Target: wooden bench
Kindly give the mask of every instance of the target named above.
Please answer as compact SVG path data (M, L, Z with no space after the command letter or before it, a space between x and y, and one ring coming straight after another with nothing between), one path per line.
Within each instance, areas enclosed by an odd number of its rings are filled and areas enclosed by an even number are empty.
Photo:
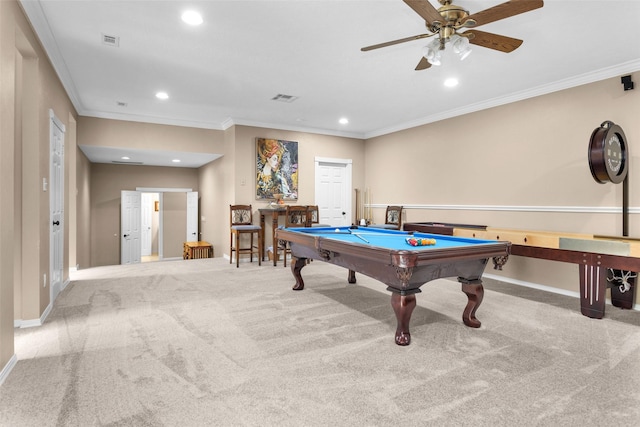
M192 259L213 258L213 248L211 244L207 242L203 241L197 241L193 242L184 242L183 251L183 259Z

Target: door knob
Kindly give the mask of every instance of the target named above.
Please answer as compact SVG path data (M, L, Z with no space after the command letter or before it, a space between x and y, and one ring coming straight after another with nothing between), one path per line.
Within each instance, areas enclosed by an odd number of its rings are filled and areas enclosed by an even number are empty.
M346 212L342 212L342 215L346 215Z
M125 238L129 236L129 234L124 234L123 237Z

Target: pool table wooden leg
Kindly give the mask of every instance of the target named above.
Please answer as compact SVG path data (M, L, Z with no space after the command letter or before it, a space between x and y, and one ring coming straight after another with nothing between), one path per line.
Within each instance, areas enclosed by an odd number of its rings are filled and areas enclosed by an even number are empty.
M301 275L301 270L307 263L307 258L297 258L291 257L291 270L296 282L292 289L295 290L304 290L304 282Z
M399 293L393 292L391 295L391 304L396 315L397 321L397 327L395 335L395 341L397 345L404 346L409 345L411 340L409 328L410 319L413 311L416 305L416 299L415 294L407 295L402 295Z
M468 296L468 302L463 313L463 321L466 326L477 328L481 327L481 322L475 317L475 313L482 301L484 292L482 283L478 280L474 281L465 281L464 279L458 278L462 285L462 291Z

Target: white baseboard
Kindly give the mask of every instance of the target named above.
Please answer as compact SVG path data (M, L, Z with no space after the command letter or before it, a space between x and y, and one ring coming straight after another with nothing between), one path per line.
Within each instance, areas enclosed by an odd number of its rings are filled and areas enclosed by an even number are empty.
M53 302L50 302L42 314L39 319L31 319L27 320L19 319L14 320L14 328L24 328L37 327L42 326L48 316L52 310Z
M8 362L2 369L0 372L0 385L2 385L5 380L8 376L14 367L17 363L17 357L14 353L13 355Z

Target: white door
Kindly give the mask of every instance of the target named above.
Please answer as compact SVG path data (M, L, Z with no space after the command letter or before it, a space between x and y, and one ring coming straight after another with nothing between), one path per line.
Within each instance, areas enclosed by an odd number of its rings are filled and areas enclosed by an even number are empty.
M315 201L319 208L319 222L323 224L329 224L332 226L346 226L351 225L351 209L352 173L351 169L352 164L351 160L347 159L316 158L315 167L316 182L315 189L316 187Z
M140 263L141 259L141 193L137 191L121 191L121 264L127 264Z
M153 193L141 193L141 256L150 256L152 252L152 229L153 215L155 199Z
M52 303L62 289L63 275L64 233L64 138L65 127L54 115L50 109L50 180L49 184L50 200L50 295Z
M198 192L187 192L187 219L186 242L199 241L198 232Z

